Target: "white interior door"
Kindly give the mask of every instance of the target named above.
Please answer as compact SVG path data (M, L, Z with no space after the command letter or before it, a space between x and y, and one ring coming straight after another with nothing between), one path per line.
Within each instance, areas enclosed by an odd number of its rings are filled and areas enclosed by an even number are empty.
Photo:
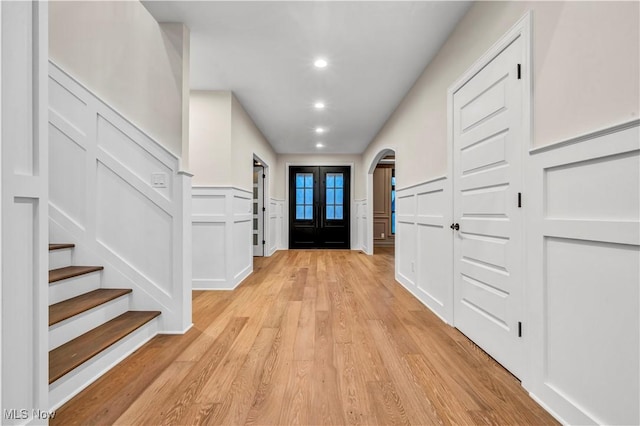
M253 192L253 256L264 256L264 189L263 185L264 179L264 168L260 166L261 167L254 167Z
M524 55L523 43L520 36L453 94L453 145L454 231L454 325L516 376L521 374L525 359L520 330L523 313L522 214L519 205L522 177L523 112L522 103L525 86L519 78L518 64L522 64Z

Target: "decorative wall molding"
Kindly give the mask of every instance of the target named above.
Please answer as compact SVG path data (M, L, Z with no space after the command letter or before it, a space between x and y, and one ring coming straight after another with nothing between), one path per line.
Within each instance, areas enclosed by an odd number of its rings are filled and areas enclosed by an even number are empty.
M368 254L367 223L367 199L361 199L359 200L355 200L354 205L355 205L354 214L356 224L355 225L355 231L354 242L352 246L352 250L361 250Z
M47 98L48 2L1 2L0 7L0 61L2 65L0 91L0 125L1 133L0 156L0 229L2 245L0 249L0 330L0 373L2 384L0 391L0 408L3 425L46 424L47 420L38 418L34 413L48 408L48 287L47 282L48 250L48 181ZM11 416L9 411L20 412L22 408L24 415Z
M281 238L283 234L283 227L286 226L284 220L284 200L282 199L270 198L268 211L269 217L269 224L268 231L269 229L268 247L265 256L270 256L277 251L285 248L282 242Z
M441 177L396 191L396 279L417 298L447 323L453 323L452 246L452 232L449 228L451 203L451 196L446 178Z
M572 144L599 138L625 130L640 126L640 119L636 119L610 126L580 135L564 140L559 141L540 147L529 150L530 154L538 154L546 151L553 150Z
M192 190L192 217L193 289L206 290L231 290L237 287L253 270L252 221L252 201L253 195L252 191L228 186L195 186Z
M627 123L536 150L529 156L525 197L523 203L527 216L528 321L523 330L529 336L531 372L523 384L539 402L563 422L570 424L640 424L640 304L640 143L639 120Z
M191 324L191 277L190 250L190 175L179 171L179 159L129 122L54 64L49 63L49 130L50 200L49 205L50 239L76 242L75 262L105 265L102 287L129 287L133 289L131 308L135 310L161 310L159 332L184 332Z

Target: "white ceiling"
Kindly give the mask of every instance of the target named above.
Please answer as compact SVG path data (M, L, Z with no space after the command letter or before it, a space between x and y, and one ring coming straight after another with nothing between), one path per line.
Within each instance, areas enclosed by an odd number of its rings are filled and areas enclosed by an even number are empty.
M370 143L469 7L470 2L424 1L419 2L365 1L244 2L239 1L144 1L145 6L159 22L183 22L191 29L191 89L232 90L277 153L361 153ZM320 56L326 58L329 64L325 69L314 68L313 61ZM318 112L312 106L317 99L326 102L326 109ZM318 125L327 128L326 134L317 135L314 130ZM316 148L316 142L324 142L325 148Z

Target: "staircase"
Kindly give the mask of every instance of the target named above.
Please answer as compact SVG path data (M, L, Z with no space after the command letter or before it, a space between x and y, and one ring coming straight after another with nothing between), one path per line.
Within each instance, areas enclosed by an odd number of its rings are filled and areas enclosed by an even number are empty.
M154 336L157 332L157 321L160 311L130 311L132 289L104 288L101 279L103 266L72 266L74 244L49 244L49 398L51 409L56 409Z

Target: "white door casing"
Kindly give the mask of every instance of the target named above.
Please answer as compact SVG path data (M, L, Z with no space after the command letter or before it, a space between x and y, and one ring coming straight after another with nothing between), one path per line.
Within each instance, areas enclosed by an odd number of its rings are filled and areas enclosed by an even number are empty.
M516 376L522 378L526 361L521 325L524 315L523 234L523 214L519 204L523 178L522 165L523 149L527 146L529 127L526 119L529 84L521 78L527 68L528 40L517 34L486 59L484 65L459 85L452 95L452 133L454 266L454 325Z
M264 210L264 167L258 166L254 168L254 175L257 179L254 178L253 191L253 242L253 256L264 256Z

